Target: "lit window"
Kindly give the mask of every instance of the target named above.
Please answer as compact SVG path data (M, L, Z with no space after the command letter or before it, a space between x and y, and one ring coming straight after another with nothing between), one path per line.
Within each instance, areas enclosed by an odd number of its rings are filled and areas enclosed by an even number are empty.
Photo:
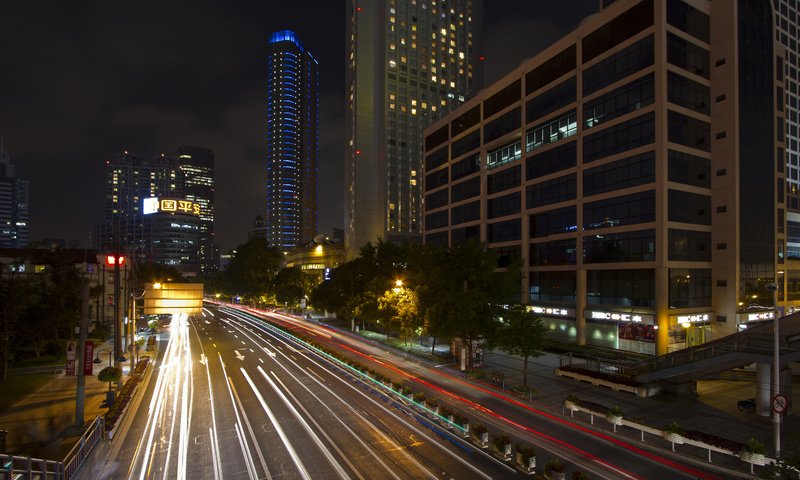
M390 68L395 68L396 66L396 61L394 60L390 60L389 63Z

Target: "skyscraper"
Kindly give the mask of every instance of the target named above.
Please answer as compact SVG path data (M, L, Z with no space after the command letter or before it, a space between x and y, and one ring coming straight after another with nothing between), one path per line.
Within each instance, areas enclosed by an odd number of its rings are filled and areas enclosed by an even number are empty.
M302 46L293 31L286 30L273 33L269 39L267 65L267 225L269 245L287 249L312 240L316 234L318 222L318 177L319 135L318 64L315 58Z
M29 236L28 181L17 178L15 172L15 166L11 162L10 158L0 142L0 248L23 248L28 246L30 242Z
M348 259L356 256L362 244L380 237L388 242L421 234L421 193L422 131L436 118L458 106L481 87L479 60L482 28L482 0L388 0L369 2L350 0L348 4L346 92L346 124L348 129L345 156L345 240Z
M215 243L214 224L214 152L210 149L194 146L178 146L178 168L182 174L183 188L183 197L187 200L197 203L200 207L200 235L199 253L201 264L201 271L206 272L216 269L218 248Z

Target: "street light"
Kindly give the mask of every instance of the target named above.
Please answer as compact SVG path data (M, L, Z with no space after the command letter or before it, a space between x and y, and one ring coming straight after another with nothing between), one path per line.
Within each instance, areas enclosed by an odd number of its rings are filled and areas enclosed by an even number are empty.
M775 454L776 458L780 458L780 414L773 404L775 396L780 395L780 373L779 334L779 321L777 295L778 284L774 283L769 283L765 287L773 292L774 307L773 322L774 343L773 376L773 396L770 400L770 407L773 411L774 441Z
M96 356L94 360L93 361L94 364L99 364L102 362L100 358L100 353L105 351L108 355L108 361L109 365L107 366L111 367L112 365L112 356L113 350L103 348L105 349L100 349L96 351Z

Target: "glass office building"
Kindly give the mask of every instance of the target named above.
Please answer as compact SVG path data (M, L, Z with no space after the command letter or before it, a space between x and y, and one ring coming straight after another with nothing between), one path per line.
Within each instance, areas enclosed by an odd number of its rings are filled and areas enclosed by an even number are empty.
M301 45L294 32L286 30L274 33L269 39L267 65L267 230L269 244L287 250L299 244L310 242L316 234L318 226L319 91L318 64L315 58Z
M555 335L567 340L658 355L732 333L749 321L774 316L777 309L769 285L778 282L777 303L785 308L785 178L782 98L784 49L775 40L771 4L746 0L693 1L669 0L616 0L586 20L577 29L519 67L425 131L424 194L424 242L447 246L474 237L498 252L503 266L519 258L523 264L523 302L543 317Z

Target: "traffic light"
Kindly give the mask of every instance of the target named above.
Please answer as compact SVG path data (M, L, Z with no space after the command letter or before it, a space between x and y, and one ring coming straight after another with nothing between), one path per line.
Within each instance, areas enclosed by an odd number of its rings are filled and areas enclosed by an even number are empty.
M118 255L107 255L106 260L106 265L111 266L113 266L117 264L121 267L123 266L125 261L125 257L121 255L117 256Z

